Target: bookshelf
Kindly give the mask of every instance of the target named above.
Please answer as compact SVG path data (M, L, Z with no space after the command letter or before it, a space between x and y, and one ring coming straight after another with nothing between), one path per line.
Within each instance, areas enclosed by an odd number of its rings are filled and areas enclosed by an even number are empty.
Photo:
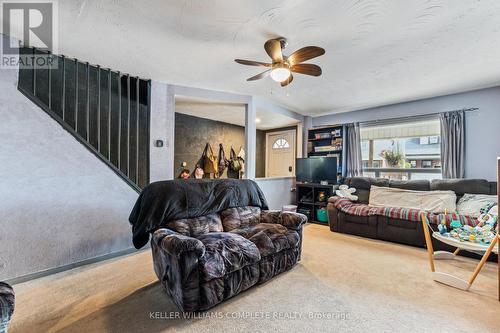
M310 223L315 223L324 225L328 225L328 220L321 220L318 216L320 210L327 208L328 200L334 193L335 185L323 185L312 183L296 183L296 193L297 211L307 216Z
M329 126L317 127L308 130L308 136L307 155L309 158L316 157L337 157L337 164L338 180L341 178L345 169L345 158L344 154L346 142L345 130L345 126L341 125L333 125Z

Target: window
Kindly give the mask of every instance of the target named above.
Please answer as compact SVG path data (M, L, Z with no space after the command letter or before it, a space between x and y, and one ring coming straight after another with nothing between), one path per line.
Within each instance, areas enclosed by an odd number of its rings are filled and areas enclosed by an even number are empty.
M440 124L437 118L402 122L398 120L393 123L389 123L361 126L361 146L363 163L363 174L366 176L405 180L414 179L434 179L441 178Z
M272 148L275 149L283 149L290 148L290 144L289 143L286 139L282 138L278 138L273 144Z

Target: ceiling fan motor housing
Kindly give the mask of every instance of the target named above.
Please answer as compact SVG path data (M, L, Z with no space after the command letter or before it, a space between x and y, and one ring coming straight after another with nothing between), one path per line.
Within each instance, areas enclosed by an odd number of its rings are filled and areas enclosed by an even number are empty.
M278 40L280 42L280 46L282 50L286 48L288 44L288 43L287 39L283 37L280 37L275 39Z

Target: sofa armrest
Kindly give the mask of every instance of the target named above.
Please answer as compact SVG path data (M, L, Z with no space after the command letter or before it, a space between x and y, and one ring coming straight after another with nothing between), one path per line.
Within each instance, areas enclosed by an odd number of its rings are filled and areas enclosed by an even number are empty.
M328 218L329 226L331 231L335 232L339 232L338 210L333 203L329 202L327 206Z
M6 332L10 321L14 311L15 296L13 288L5 282L0 282L0 332Z
M166 228L162 228L154 232L153 237L153 241L161 248L167 252L172 255L178 256L186 252L192 252L196 254L198 258L203 256L205 252L205 247L203 243L199 240L195 238L179 234L171 230Z
M292 212L270 211L262 211L260 217L260 222L265 223L271 223L280 224L288 228L288 229L297 230L301 228L303 224L307 223L307 217L303 214Z

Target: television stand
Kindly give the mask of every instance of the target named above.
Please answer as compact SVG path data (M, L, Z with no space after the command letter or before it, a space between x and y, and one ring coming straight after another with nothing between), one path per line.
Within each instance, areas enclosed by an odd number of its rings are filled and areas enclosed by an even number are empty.
M297 212L302 213L307 216L309 222L325 225L328 225L328 221L326 207L328 203L328 198L333 195L337 185L329 184L331 185L322 185L318 183L296 183L296 194Z

